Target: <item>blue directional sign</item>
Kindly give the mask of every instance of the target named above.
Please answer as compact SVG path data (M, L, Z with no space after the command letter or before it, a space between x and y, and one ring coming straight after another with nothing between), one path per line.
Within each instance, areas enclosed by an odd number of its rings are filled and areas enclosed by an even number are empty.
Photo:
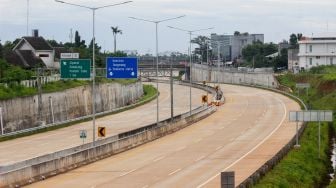
M137 58L121 57L108 57L106 61L106 68L107 78L116 79L120 78L121 79L126 79L137 78L138 74L138 60Z

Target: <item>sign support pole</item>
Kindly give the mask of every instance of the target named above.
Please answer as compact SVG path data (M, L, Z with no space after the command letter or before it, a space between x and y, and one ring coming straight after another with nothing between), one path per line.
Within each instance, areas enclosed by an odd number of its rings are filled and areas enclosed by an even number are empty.
M298 121L296 121L296 147L300 147L299 142L299 138L298 125Z
M3 120L3 116L2 107L0 107L0 117L1 131L1 135L5 134L4 133L4 129Z
M318 129L318 135L319 133L318 138L318 143L319 153L319 157L320 159L320 155L321 141L321 133L320 126L321 128L321 123L319 120Z

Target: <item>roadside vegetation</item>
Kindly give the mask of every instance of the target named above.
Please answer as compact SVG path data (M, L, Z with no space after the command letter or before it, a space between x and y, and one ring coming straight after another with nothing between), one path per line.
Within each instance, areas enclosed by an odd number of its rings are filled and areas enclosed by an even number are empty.
M332 169L330 157L331 153L331 139L335 137L334 132L336 125L335 114L333 123L321 123L321 158L318 157L318 123L308 123L304 132L300 140L301 147L298 149L292 149L284 159L279 164L275 166L273 170L266 174L255 187L324 187L329 185L330 179L330 175L334 170ZM317 110L331 110L336 111L336 66L320 66L312 69L308 72L297 74L295 75L290 73L279 76L278 77L279 82L283 85L290 87L295 95L303 99L310 109ZM311 87L307 97L305 89L298 91L295 87L296 83L310 83ZM336 187L336 182L333 182L329 187Z
M143 87L144 95L137 101L137 105L127 107L123 109L106 114L98 116L97 115L98 118L122 112L145 104L156 98L157 91L155 87L151 85L143 85ZM0 137L0 142L14 139L18 138L32 135L40 133L46 132L63 128L71 126L82 122L91 121L91 118L87 118L85 119L68 123L57 126L48 127L34 131L20 134L15 135L11 136Z
M19 83L12 82L6 86L0 84L0 100L12 99L12 98L29 96L36 95L38 92L37 88L26 87L18 84ZM59 80L61 81L51 82L46 84L42 86L42 93L47 93L63 91L67 89L93 84L92 83L91 81L79 80ZM98 78L97 80L97 84L104 83L119 83L125 85L137 82L137 79L121 79L111 80Z

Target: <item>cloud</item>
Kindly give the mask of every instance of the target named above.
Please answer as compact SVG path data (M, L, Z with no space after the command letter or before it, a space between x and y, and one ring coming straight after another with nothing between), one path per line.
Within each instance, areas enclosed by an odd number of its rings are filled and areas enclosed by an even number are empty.
M135 2L125 5L103 9L96 12L96 23L97 41L105 48L111 51L113 42L111 35L110 26L120 26L124 34L118 37L118 47L125 49L137 49L141 51L155 50L154 39L155 30L154 24L138 22L127 18L131 16L153 19L159 19L186 14L185 18L170 22L169 25L181 27L188 29L194 29L215 26L214 33L232 33L236 30L249 32L264 33L266 41L278 42L289 37L290 33L313 33L327 31L327 22L329 22L329 31L336 31L336 13L334 9L336 1L332 0L218 0L205 1L201 0L133 0ZM91 19L92 14L89 10L57 3L52 0L30 0L30 28L38 28L43 36L68 42L69 29L79 30L83 38L88 42L92 36ZM22 36L26 30L26 0L0 0L0 40L12 40ZM168 24L163 23L159 30L160 42L160 50L164 51L174 49L186 51L188 40L184 33L175 32L164 27ZM92 6L99 6L122 1L114 0L67 0L65 1ZM204 32L203 34L209 34L209 32Z

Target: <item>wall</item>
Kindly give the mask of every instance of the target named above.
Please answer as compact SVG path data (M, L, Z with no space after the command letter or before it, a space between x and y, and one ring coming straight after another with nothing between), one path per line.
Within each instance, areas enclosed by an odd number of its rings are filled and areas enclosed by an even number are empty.
M60 122L83 116L90 115L92 112L91 86L83 86L60 92L42 94L42 116L40 122L38 119L38 95L32 96L0 101L0 105L3 109L4 131L7 133L34 127L41 125ZM128 105L140 98L143 94L143 89L141 81L136 83L127 85L123 85L115 83L103 84L95 86L97 91L95 104L97 113Z
M194 65L193 66L192 73L192 77L193 81L198 82L206 81L209 82L215 82L219 81L220 83L237 84L244 84L257 85L264 86L272 88L276 88L278 87L278 83L271 72L249 72L227 71L224 72L221 68L219 72L217 67L209 67L204 65L196 64Z

